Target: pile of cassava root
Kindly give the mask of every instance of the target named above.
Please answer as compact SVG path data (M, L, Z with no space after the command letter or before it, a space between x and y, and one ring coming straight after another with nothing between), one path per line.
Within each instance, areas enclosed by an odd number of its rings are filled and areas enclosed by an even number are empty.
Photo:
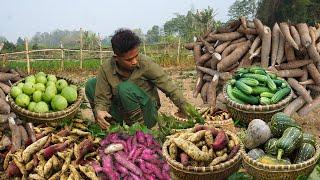
M316 24L316 27L306 25L306 23L292 24L285 22L279 23L275 23L272 28L265 26L259 19L247 20L244 16L239 19L235 20L224 26L206 33L202 37L198 37L196 42L186 44L185 48L194 52L194 57L198 76L196 86L194 92L196 98L200 92L202 100L205 104L209 103L211 107L215 107L216 103L216 99L222 97L221 88L232 75L234 71L242 67L247 67L255 65L262 67L274 73L278 76L286 79L295 93L295 100L286 108L285 113L290 115L298 111L300 116L304 116L317 107L320 103L320 96L316 96L320 91L320 38L320 26Z
M9 92L10 94L11 86L11 85L26 76L27 75L23 72L17 69L16 70L11 68L3 67L5 68L0 68L0 123L8 120L8 115L10 112L10 107L6 100L6 96Z

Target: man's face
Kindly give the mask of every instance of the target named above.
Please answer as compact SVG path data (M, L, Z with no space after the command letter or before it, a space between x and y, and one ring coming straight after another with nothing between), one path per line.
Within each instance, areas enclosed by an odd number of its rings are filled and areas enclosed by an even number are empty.
M117 62L120 67L121 68L125 70L131 71L134 70L138 63L138 60L139 48L137 47L129 51L120 55L116 55Z

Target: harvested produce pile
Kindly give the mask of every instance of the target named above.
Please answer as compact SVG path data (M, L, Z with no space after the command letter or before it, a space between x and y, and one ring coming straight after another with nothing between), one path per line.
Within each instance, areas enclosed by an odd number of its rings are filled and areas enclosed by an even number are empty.
M291 92L291 88L288 85L286 81L277 77L277 75L270 73L268 73L263 69L259 67L253 67L249 68L241 68L236 72L234 77L229 82L227 86L227 95L231 100L240 104L263 105L275 104L286 98Z
M135 135L131 136L127 134L119 133L113 133L109 135L104 139L100 142L99 155L102 163L96 161L92 164L97 174L101 175L101 177L113 180L121 179L159 179L168 180L170 179L169 172L169 166L162 158L161 145L154 140L153 136L149 134L145 134L140 131L136 131Z
M3 167L6 172L7 177L21 177L31 179L66 179L70 178L77 179L82 179L86 178L93 179L98 179L93 168L89 165L89 161L96 161L97 157L97 153L96 150L99 144L100 138L95 138L91 136L91 133L86 131L86 126L82 120L76 119L70 125L63 128L55 127L57 128L40 125L26 130L32 132L33 136L23 135L22 139L25 144L18 149L11 149L6 155L3 163ZM12 147L17 141L17 137L12 136ZM14 134L16 131L12 131Z
M200 93L204 103L208 103L212 106L215 106L216 97L219 95L219 87L223 85L225 81L231 77L230 73L233 73L237 68L248 67L252 65L257 65L272 71L278 76L286 79L290 85L296 92L297 98L289 107L285 112L290 115L299 110L298 114L302 116L307 114L315 108L320 102L320 96L312 98L309 91L320 93L320 54L320 26L315 27L309 26L305 23L300 23L295 25L284 22L279 24L275 24L272 29L262 24L260 20L256 19L250 21L243 17L232 22L225 26L209 32L198 38L197 42L186 44L185 48L194 51L194 55L196 66L198 73L198 77L194 93L195 98Z
M314 136L308 133L304 133L299 125L291 118L283 113L274 114L271 120L270 125L259 119L251 121L245 133L242 132L240 138L242 139L250 157L256 160L261 163L274 165L289 164L298 164L308 160L314 156L316 151L315 146L316 141Z
M60 111L65 109L77 100L77 87L74 85L69 85L67 81L63 79L59 79L54 75L47 75L42 72L40 72L35 75L31 75L25 78L24 82L21 82L15 86L13 86L10 92L11 97L14 99L16 104L21 107L33 112L43 113L55 111Z
M0 68L0 124L2 121L6 121L10 112L10 106L6 101L6 94L7 96L9 92L10 94L11 85L16 82L25 77L25 73L21 72L23 71L7 68Z
M218 109L216 109L212 110L212 108L208 108L206 109L202 112L201 113L202 117L205 119L206 123L210 124L211 122L220 121L232 120L230 114L228 112Z
M234 138L222 130L219 130L209 126L199 125L194 128L186 130L175 134L169 137L170 144L167 151L169 152L170 158L180 163L184 166L197 166L203 167L214 166L220 163L222 163L231 159L237 154L240 148L240 145L237 139Z

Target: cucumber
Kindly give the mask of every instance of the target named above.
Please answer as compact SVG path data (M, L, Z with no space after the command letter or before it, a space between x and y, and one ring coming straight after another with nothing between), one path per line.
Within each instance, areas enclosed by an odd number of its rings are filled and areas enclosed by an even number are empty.
M259 95L262 97L272 98L274 95L273 93L267 92L263 92Z
M259 95L264 92L270 92L272 91L268 88L263 86L255 86L257 87L252 87L252 95Z
M289 95L291 91L292 90L288 87L281 89L277 91L271 99L271 103L274 104L275 104L282 100L288 95Z
M302 134L301 130L295 127L288 127L284 132L281 138L279 140L278 138L277 145L278 150L277 159L279 160L281 159L283 155L288 156L299 146L302 141Z
M244 74L246 73L249 73L249 69L245 68L241 68L236 72Z
M257 74L247 73L249 74L243 74L242 76L246 78L252 78L257 80L261 82L267 82L267 77L265 75Z
M240 81L246 84L246 85L253 86L258 86L259 85L259 81L255 80L257 79L247 78L242 78L238 80Z
M230 82L231 85L233 85L237 82L236 81L235 79L231 79Z
M295 156L295 158L294 163L296 164L301 163L308 160L309 159L313 157L316 151L314 146L312 144L308 143L302 143L300 147L299 147Z
M252 92L252 88L241 81L239 80L235 83L235 87L236 87L240 90L246 94L250 95Z
M245 103L237 98L233 95L232 90L233 89L231 85L229 83L227 86L227 94L229 98L237 103L241 104L245 104Z
M260 97L260 104L263 105L267 105L271 104L271 102L269 98L265 97Z
M267 81L267 85L271 90L272 91L276 91L277 89L277 87L275 83L270 77L271 76L267 75L266 74L267 79L266 83Z
M246 103L254 105L258 105L259 103L259 99L257 97L250 95L248 95L244 93L237 88L236 87L232 90L232 94L237 98L241 100Z
M273 79L273 80L277 87L281 87L283 82L282 80L277 79Z
M277 75L272 73L268 73L269 76L273 79L277 79Z

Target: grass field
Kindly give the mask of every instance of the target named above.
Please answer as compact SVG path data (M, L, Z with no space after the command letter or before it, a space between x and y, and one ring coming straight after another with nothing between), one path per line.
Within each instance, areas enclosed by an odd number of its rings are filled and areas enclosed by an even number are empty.
M179 62L178 64L176 56L164 55L153 55L152 58L157 63L164 67L178 66L182 68L188 68L192 66L193 68L194 64L193 56L192 56L185 54L180 57ZM59 71L61 66L60 67L61 61L59 60L53 60L55 59L48 60L45 59L41 60L31 61L30 66L32 71L37 71L37 72L41 71L48 72ZM97 70L100 66L100 59L87 59L83 60L83 68L84 70L93 71ZM80 65L80 61L78 60L65 60L64 63L64 71L71 71L75 72L79 71ZM27 65L26 61L9 61L7 65L14 68L18 68L22 70L27 70Z

